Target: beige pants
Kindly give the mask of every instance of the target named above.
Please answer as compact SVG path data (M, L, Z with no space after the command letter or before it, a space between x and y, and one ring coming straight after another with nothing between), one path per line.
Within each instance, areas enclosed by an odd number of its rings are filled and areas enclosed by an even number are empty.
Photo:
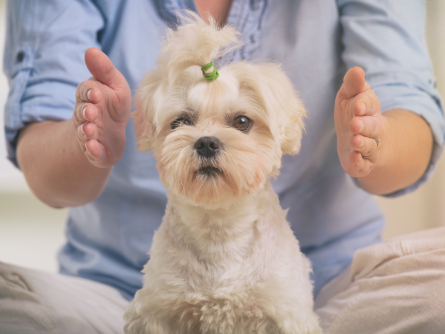
M341 334L440 334L445 334L445 227L400 237L356 252L352 265L343 273L324 287L316 297L315 306L326 334L336 333ZM56 334L123 333L123 314L128 302L113 288L83 279L25 269L0 263L0 334L39 334L47 333Z
M115 334L123 334L123 313L129 302L115 289L106 285L80 278L31 270L6 264L0 262L0 334L88 334L92 333Z
M339 276L322 288L315 300L316 311L320 318L325 334L415 334L445 334L445 228L438 228L402 236L387 241L380 244L362 249L355 253L351 266Z

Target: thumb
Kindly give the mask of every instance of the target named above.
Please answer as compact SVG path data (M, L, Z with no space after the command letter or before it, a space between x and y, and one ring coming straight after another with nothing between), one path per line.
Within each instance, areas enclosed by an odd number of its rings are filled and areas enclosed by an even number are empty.
M356 66L347 71L343 80L343 84L341 87L340 92L343 98L349 99L357 95L365 90L365 85L367 85L365 79L365 71L361 68Z
M89 48L85 53L85 62L88 69L93 76L99 81L113 89L116 89L127 85L126 79L124 77L114 66L112 62L105 53L100 50L96 48Z

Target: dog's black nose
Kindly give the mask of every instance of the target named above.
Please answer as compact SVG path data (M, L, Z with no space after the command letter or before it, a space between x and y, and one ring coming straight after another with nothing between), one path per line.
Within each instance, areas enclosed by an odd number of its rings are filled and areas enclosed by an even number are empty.
M198 153L200 155L207 158L213 157L218 151L219 150L221 145L219 140L217 138L213 137L202 137L195 143L194 147Z

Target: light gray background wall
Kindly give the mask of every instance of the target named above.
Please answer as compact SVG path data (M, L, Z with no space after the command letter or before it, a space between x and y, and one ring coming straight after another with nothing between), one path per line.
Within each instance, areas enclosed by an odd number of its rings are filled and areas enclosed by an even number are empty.
M67 209L57 210L49 208L37 200L30 191L20 171L16 170L5 158L6 154L3 132L3 110L8 90L8 85L5 76L1 72L0 77L0 150L0 261L9 262L28 267L56 272L57 268L55 255L64 239L63 232ZM429 184L415 193L396 199L377 198L388 219L388 223L384 233L385 238L424 229L440 226L445 226L445 156L439 165L436 173ZM427 0L427 23L424 32L419 30L419 34L426 33L440 92L445 96L445 0ZM5 0L0 0L0 59L2 64L5 29ZM420 18L409 18L414 21Z

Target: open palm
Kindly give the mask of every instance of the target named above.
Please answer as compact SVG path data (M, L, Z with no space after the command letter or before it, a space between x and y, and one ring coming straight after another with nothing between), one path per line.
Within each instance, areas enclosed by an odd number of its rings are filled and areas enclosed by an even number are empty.
M76 93L76 105L74 110L73 119L81 147L90 162L95 166L103 168L113 166L122 156L125 146L125 131L131 108L131 91L125 78L114 66L110 59L101 51L95 48L89 48L85 54L85 62L93 77L81 83L78 87Z
M335 103L334 117L337 136L337 148L340 161L345 172L354 177L363 177L368 175L379 158L377 142L374 138L381 138L385 131L385 126L380 107L380 102L374 92L365 80L364 71L358 67L354 67L346 73L343 84L338 92Z

